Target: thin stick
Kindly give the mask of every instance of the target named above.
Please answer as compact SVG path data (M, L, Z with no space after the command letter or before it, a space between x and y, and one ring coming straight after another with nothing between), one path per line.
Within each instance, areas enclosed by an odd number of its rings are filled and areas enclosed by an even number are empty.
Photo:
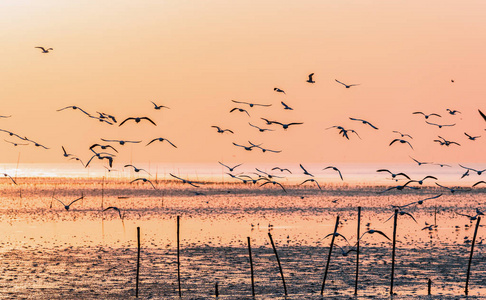
M255 297L254 279L254 272L253 267L252 254L251 250L250 237L247 237L248 242L249 258L250 262L251 276L251 280L252 296Z
M102 211L104 207L103 203L104 205L104 184L105 178L103 175L102 184L102 194L101 205L101 209Z
M275 245L271 234L272 233L268 232L269 237L275 254L277 259L278 264L280 271L281 276L284 288L284 293L286 297L287 295L287 290L285 281L283 272L280 261Z
M218 282L216 282L215 285L215 297L218 298L219 297Z
M473 254L474 247L475 243L475 241L481 218L482 217L478 217L475 229L471 246L471 250L468 264L467 273L466 283L465 290L465 294L467 297L468 293L468 286L470 275L470 271Z
M321 289L321 296L323 295L324 287L325 289L325 284L327 276L330 263L331 256L335 238L339 222L339 216L337 216L335 225L334 232L332 236L327 262L324 275L323 282Z
M139 279L140 261L140 247L141 249L140 242L140 227L137 227L137 245L138 249L137 256L137 260L136 279L136 298L138 298L139 292Z
M431 286L432 282L430 278L428 280L428 295L431 295Z
M361 211L361 207L358 207L358 215L357 234L357 240L358 238L356 245L356 271L355 286L355 290L354 294L357 295L358 287L359 261L360 247L359 243L360 231L360 227Z
M397 225L398 209L395 209L394 221L393 238L392 258L392 263L391 278L390 291L390 295L393 295L394 276L395 266L395 259L396 233Z
M177 216L177 265L178 281L178 285L179 297L182 297L181 289L180 270L180 216Z

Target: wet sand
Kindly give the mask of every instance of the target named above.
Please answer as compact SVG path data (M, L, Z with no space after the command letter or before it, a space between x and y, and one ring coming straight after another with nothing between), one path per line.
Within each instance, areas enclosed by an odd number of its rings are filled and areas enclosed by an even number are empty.
M357 207L362 206L362 232L369 228L383 231L391 239L393 231L393 220L385 221L395 212L391 205L402 205L442 193L442 197L408 207L406 211L413 215L417 223L405 214L398 219L394 299L427 298L427 278L432 279L432 299L456 299L464 295L466 272L475 222L456 213L474 215L476 208L484 209L485 188L453 193L429 185L417 191L393 191L377 194L387 187L364 185L324 185L322 191L313 186L286 186L288 194L277 187L262 187L246 184L207 184L198 189L175 182L158 182L156 190L144 184L128 184L126 180L39 178L20 178L18 186L2 181L0 229L3 233L0 250L1 260L0 297L8 299L134 299L137 250L136 227L141 227L140 299L178 299L176 252L176 216L181 216L181 284L183 299L201 299L214 298L214 286L217 281L221 299L251 299L250 270L246 237L251 237L255 275L255 291L258 299L283 299L283 288L276 260L267 234L271 232L280 257L290 299L319 299L331 237L323 238L333 231L336 215L341 220L338 232L344 235L352 246L356 243ZM391 242L381 236L368 234L361 241L359 299L389 298L391 266ZM354 298L356 255L354 251L345 257L334 247L324 295L336 299ZM480 226L476 242L470 280L470 298L482 298L486 293L485 249L483 243L486 233ZM73 204L68 212L54 197L68 203L82 195L86 198ZM123 222L115 211L101 211L110 205L120 208L124 216ZM335 243L347 250L352 248L338 236ZM436 218L437 228L422 230L426 223L433 224Z

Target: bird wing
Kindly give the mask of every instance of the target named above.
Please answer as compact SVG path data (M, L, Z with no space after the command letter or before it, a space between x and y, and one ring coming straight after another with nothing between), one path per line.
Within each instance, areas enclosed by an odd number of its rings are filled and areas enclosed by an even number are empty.
M405 212L401 212L404 214L409 216L417 223L416 219L409 213Z
M230 113L238 109L239 108L234 108L230 110Z
M486 182L484 181L479 181L475 183L475 185L474 183L472 187L476 187L474 186L478 185L482 183L486 184Z
M82 199L84 199L84 196L82 196L72 201L68 206L70 206L74 203Z
M293 122L295 123L291 123L287 124L287 126L296 125L300 125L304 123L301 122Z
M62 145L62 149L64 153L64 155L67 155L67 153L64 147ZM91 149L91 148L90 147L90 149Z
M41 50L46 51L44 47L34 47L36 48L43 49Z
M218 161L219 164L229 169L231 168L226 165Z
M419 111L411 113L414 114L419 114L426 115L422 112L417 112Z
M478 109L479 114L480 114L483 118L486 122L486 116L482 111Z
M167 139L164 138L165 142L166 141L171 145L176 148L178 147L175 145Z
M397 141L400 141L400 139L395 139L388 145L390 146Z
M345 83L341 82L336 79L335 80L335 81L345 86L347 86Z
M62 201L54 197L54 199L55 199L60 202L63 206L66 206Z
M336 169L340 176L341 180L343 180L343 177L340 170L336 168Z
M383 236L389 240L391 239L384 233L382 231L374 230L374 233L377 233Z
M150 122L154 125L157 126L154 121L153 122L150 118L146 117L142 117L139 119L144 119Z
M387 172L391 174L394 174L392 172L386 169L380 169L375 172Z
M130 118L127 118L119 124L119 126L123 125L126 121L136 119L132 117L128 117Z

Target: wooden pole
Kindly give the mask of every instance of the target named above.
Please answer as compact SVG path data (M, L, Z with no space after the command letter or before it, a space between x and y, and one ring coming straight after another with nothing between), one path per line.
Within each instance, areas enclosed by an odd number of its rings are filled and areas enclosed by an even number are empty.
M275 245L271 234L272 233L268 232L269 237L277 260L281 276L284 288L284 293L286 297L287 295L287 290L285 281L283 272L280 261Z
M428 280L428 295L431 295L431 286L432 282L430 278Z
M218 298L219 297L218 282L216 282L215 285L215 297Z
M321 289L321 296L323 295L324 287L325 289L325 284L328 272L328 268L329 268L332 251L336 234L339 223L339 216L337 216L335 225L334 232L332 236L331 242L329 250L327 262L324 275L323 281Z
M250 262L251 278L252 298L253 297L255 297L254 278L254 273L253 266L252 255L251 248L250 237L247 237L248 242L249 258Z
M102 184L102 193L101 206L101 210L105 209L104 208L104 184L105 178L103 175Z
M358 207L358 215L357 234L356 253L356 269L355 286L355 290L354 294L357 295L358 287L359 266L359 261L360 247L359 243L360 233L360 227L361 211L361 207Z
M177 265L178 283L178 287L179 297L182 297L181 289L180 270L180 216L177 216Z
M139 279L140 261L140 250L141 246L140 241L140 227L137 227L137 249L138 247L137 256L137 260L136 279L136 298L138 298L139 292Z
M468 287L470 275L470 271L473 254L474 249L475 241L481 218L482 217L478 217L475 229L471 246L471 250L468 264L466 282L465 291L465 295L468 296Z
M393 239L392 258L392 265L391 276L390 291L390 295L393 295L394 275L395 267L395 258L396 238L397 221L398 213L398 209L395 209L394 220Z

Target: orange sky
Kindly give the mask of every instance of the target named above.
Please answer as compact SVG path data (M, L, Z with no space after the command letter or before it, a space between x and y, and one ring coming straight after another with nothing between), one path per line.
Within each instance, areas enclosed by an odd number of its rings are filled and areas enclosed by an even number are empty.
M86 160L91 156L89 145L100 142L99 138L142 140L142 144L120 148L115 163L141 162L356 162L409 162L409 155L422 160L449 163L485 163L486 124L477 113L478 108L486 111L486 50L486 3L482 1L259 1L115 1L37 1L5 0L0 3L1 68L0 73L0 115L13 115L6 119L0 119L0 129L12 131L51 148L46 150L31 146L15 146L0 142L1 163L15 163L21 152L21 162L66 162L60 146ZM120 127L102 124L74 110L55 111L69 105L76 105L93 114L98 110L114 115L120 120L130 116L149 116L158 125L127 123ZM415 111L434 112L443 116L430 121L444 124L457 123L455 127L438 129L424 123L424 117L411 114ZM247 108L251 115L229 112L235 105L230 99L269 104L273 106ZM282 152L278 154L247 151L233 146L232 142L246 145L248 140ZM414 151L404 144L388 145L396 136L393 129L412 134ZM362 138L345 139L335 130L324 129L337 124L356 130ZM274 125L266 126L260 117L285 122L305 122L286 131ZM446 147L432 141L439 135L463 145ZM176 150L163 142L144 147L152 138L165 137L177 145ZM348 117L364 118L380 128L377 132L362 124L351 121ZM236 134L217 134L211 124L232 129ZM249 121L256 125L272 128L273 132L260 133L248 125ZM335 82L335 78L347 83L358 83L362 85L347 89ZM169 106L170 110L155 111L150 101ZM463 114L454 116L446 114L445 108L459 109ZM484 136L473 142L467 139L463 132ZM52 53L42 54L35 46L53 47ZM315 84L305 83L310 72L315 72ZM283 110L280 100L293 107L293 111ZM274 86L286 90L286 96L273 91ZM19 141L1 133L1 140Z

